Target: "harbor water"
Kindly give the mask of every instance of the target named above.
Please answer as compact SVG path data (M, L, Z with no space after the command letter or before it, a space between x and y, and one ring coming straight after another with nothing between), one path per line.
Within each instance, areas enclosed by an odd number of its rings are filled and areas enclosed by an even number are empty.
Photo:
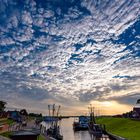
M95 139L90 135L88 131L78 131L74 132L73 130L73 126L74 118L65 118L67 119L63 119L60 121L61 133L63 136L63 140L97 140ZM100 140L109 140L109 138L103 138ZM48 125L49 127L49 124L45 124Z
M66 119L62 119L61 123L62 135L63 133L64 140L91 140L91 138L88 131L80 131L74 132L73 130L73 126L72 126L74 119L75 118L70 118Z

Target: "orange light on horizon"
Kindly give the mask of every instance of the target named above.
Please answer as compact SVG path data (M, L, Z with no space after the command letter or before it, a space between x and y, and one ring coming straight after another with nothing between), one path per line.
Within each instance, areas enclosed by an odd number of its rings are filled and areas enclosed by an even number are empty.
M91 103L95 108L96 111L97 109L100 113L100 115L113 115L125 113L132 110L133 107L129 105L119 103L115 101L91 101Z

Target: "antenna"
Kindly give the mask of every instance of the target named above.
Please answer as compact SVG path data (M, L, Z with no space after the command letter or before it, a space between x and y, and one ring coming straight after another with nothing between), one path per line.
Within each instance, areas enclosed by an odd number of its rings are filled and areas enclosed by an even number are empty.
M91 103L89 107L88 106L90 115L90 121L93 123L95 123L95 118L94 113L95 109L94 111L95 108Z
M50 105L48 105L49 115L50 118Z
M58 118L60 108L61 106L59 104L57 112L57 116Z

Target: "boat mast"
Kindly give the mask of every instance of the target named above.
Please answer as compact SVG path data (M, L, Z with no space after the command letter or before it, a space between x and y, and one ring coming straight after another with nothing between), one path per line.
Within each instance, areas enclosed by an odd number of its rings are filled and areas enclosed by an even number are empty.
M56 115L58 118L60 108L61 106L60 105L58 106L57 115Z
M53 119L55 119L55 104L53 104L52 113ZM53 127L55 123L55 120L52 121Z
M50 118L50 105L48 105L49 115Z
M90 114L90 122L95 124L96 123L95 120L94 111L94 107L90 104L89 110Z
M60 107L60 106L59 104L56 116L57 117L56 120L57 118L56 122L56 126L58 126L58 119L60 118L58 118Z

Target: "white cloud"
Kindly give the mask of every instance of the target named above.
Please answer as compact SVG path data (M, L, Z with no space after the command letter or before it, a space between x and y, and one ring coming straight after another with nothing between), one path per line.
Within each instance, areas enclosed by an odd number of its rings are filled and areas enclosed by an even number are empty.
M0 47L4 45L14 46L14 47L0 55L0 72L7 71L14 75L16 70L21 75L23 74L27 76L27 80L22 81L22 77L19 76L19 83L31 87L36 87L49 92L53 96L58 98L60 97L71 98L72 100L79 99L81 103L84 97L88 103L89 99L107 99L115 96L127 95L128 91L134 92L138 92L139 89L133 87L138 87L138 78L128 84L129 79L125 80L114 80L112 76L120 75L139 76L140 66L140 62L139 58L134 58L130 50L123 51L127 46L124 44L118 43L114 43L122 32L135 22L139 15L139 1L137 0L130 4L131 1L124 0L120 2L117 0L113 3L109 1L103 1L102 5L96 1L84 0L81 4L82 8L84 7L92 13L84 16L84 12L80 11L77 6L68 9L67 13L62 13L63 9L59 8L47 10L43 6L38 8L34 0L32 2L26 1L26 9L21 10L21 19L17 16L17 12L13 12L6 27L0 26L2 36L0 39ZM110 87L115 87L119 89L126 87L127 83L130 88L129 90L122 89L122 90L115 91ZM76 51L75 45L79 44L83 46ZM133 41L130 45L135 45L138 43ZM136 46L134 51L140 51ZM10 84L11 79L5 80ZM19 88L14 86L13 91ZM54 15L56 11L59 16ZM23 96L29 97L25 93ZM116 85L116 83L120 83L120 85ZM18 90L19 93L23 91ZM110 86L112 82L113 86Z

